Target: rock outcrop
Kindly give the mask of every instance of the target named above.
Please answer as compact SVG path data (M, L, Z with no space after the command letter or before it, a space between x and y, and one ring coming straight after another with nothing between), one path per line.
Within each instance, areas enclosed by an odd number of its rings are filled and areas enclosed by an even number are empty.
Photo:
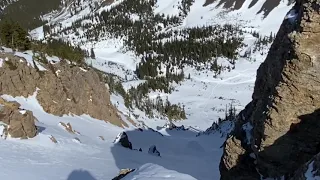
M114 141L115 144L118 144L124 147L132 150L132 144L129 140L128 135L124 132L120 133L119 133Z
M309 161L300 168L298 169L294 175L290 180L303 180L314 179L318 179L320 176L320 153L315 156Z
M1 103L0 112L0 121L5 124L5 129L4 138L5 138L9 135L10 137L17 138L23 138L23 139L36 137L37 132L37 128L35 124L35 117L34 117L32 112L31 111L23 110L19 109L20 105L18 103L14 102L7 102L0 98L0 105Z
M187 130L183 125L179 126L177 126L172 122L170 121L168 122L162 127L167 129L170 130L180 130L184 131Z
M121 120L117 110L110 102L110 95L108 90L105 85L101 80L97 72L92 69L85 69L77 66L71 65L66 62L62 62L54 64L42 64L48 71L40 71L32 67L25 59L6 53L0 53L0 59L6 59L0 69L0 94L6 94L14 96L22 96L27 97L34 94L37 89L37 99L45 111L52 114L60 116L67 114L73 114L78 115L87 114L97 119L104 120L118 126L128 126L125 122Z
M319 141L320 137L320 110L320 25L320 0L298 0L292 10L293 14L283 22L270 49L267 57L264 63L259 67L252 100L239 115L234 129L227 139L224 146L224 152L220 164L221 180L259 180L260 176L277 178L283 176L285 180L292 178L295 171L301 166L307 162L320 151L320 145ZM246 128L249 124L252 128Z
M149 148L148 153L149 154L156 156L159 156L160 158L160 153L157 149L155 145L153 145Z
M118 175L118 176L115 177L111 180L121 180L122 179L130 173L134 171L136 169L121 169Z

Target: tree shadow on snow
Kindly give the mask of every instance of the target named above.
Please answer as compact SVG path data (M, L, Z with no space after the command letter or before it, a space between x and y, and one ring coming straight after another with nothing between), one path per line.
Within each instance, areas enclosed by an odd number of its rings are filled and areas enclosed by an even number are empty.
M85 170L83 170L79 169L81 170L76 170L72 171L66 180L96 180L96 178L95 178L90 174L91 173Z
M138 129L131 131L125 131L132 145L133 150L128 149L116 144L111 149L116 165L120 169L125 169L127 168L136 169L144 165L149 163L160 166L169 171L175 171L182 174L189 175L190 179L219 179L220 177L218 165L220 160L222 150L220 147L224 140L217 136L220 142L215 142L212 136L195 136L199 133L192 129L178 130L174 129L172 130L156 128L159 130L157 131L150 129ZM149 149L154 144L160 153L161 157L147 153ZM213 154L218 152L217 157ZM141 147L142 152L138 151Z

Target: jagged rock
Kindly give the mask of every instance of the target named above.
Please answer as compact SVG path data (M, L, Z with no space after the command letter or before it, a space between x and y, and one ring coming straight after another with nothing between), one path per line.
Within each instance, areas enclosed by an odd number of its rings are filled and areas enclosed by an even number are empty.
M71 124L69 123L66 124L62 122L60 122L59 125L60 125L67 131L72 134L80 134L80 133L73 129Z
M7 134L14 138L31 138L35 137L37 133L37 129L35 125L35 117L34 117L32 112L31 111L21 110L17 108L21 105L17 105L17 102L6 102L2 107L0 110L0 121L1 121L7 125Z
M155 145L153 145L149 148L148 152L149 154L157 156L160 156L160 153L157 149Z
M166 123L163 127L171 130L176 128L177 126L173 123L170 121Z
M119 115L117 110L110 102L110 95L108 90L100 79L98 73L92 69L86 69L66 63L59 63L46 65L42 64L48 71L38 71L34 68L24 59L13 55L9 53L0 53L0 58L5 59L4 64L0 69L0 94L6 94L14 96L22 96L27 97L31 95L39 88L37 92L37 99L46 112L59 116L67 114L73 114L78 115L87 114L97 119L104 120L120 127L127 126L126 122L123 121Z
M222 180L243 179L260 179L260 174L264 177L272 177L276 178L284 175L286 179L290 179L296 170L308 161L319 152L320 124L320 114L319 110L320 106L320 50L320 16L319 12L320 0L299 0L293 8L296 13L296 21L285 19L281 26L264 63L259 67L252 100L239 115L233 131L227 140L224 146L224 153L221 159L220 168ZM251 123L252 129L246 131L242 126L247 123ZM248 132L251 133L251 139L248 141Z
M53 143L57 144L58 142L54 136L50 135L49 138Z
M130 173L134 171L136 169L121 169L118 175L119 176L117 176L111 180L120 180Z
M128 137L126 133L124 132L120 133L119 133L114 141L114 143L119 144L124 147L127 148L132 149L132 143L130 142Z
M4 100L4 99L0 97L0 105L5 106L8 108L16 110L19 109L20 105L19 103L15 102L8 102Z
M0 53L0 58L5 59L4 64L0 69L0 94L7 94L11 95L15 97L18 96L22 96L27 97L35 92L35 90L40 79L40 74L29 64L24 60L20 61L21 58L11 55L13 54L4 53Z

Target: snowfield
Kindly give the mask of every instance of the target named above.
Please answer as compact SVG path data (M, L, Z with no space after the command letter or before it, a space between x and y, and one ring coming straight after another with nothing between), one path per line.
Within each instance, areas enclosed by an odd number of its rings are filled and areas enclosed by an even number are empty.
M128 180L158 180L162 179L187 180L216 180L220 179L219 164L222 153L221 147L227 134L232 129L232 124L226 121L219 131L214 131L208 135L197 136L198 133L204 131L220 118L224 118L226 106L233 105L239 112L251 100L257 69L266 56L268 49L252 54L251 60L240 58L236 61L235 70L226 71L214 78L214 73L209 71L198 71L189 67L184 68L185 78L190 74L190 78L178 84L174 84L175 90L171 95L159 92L151 92L150 97L155 98L159 95L164 98L168 97L170 102L184 104L187 115L187 120L175 122L176 125L183 125L189 129L185 131L179 130L169 130L161 127L165 126L166 120L154 118L150 119L142 112L136 109L132 113L125 107L123 98L115 94L111 94L111 101L123 115L128 115L139 124L144 124L152 129L145 128L141 131L134 127L123 129L93 118L87 115L77 116L67 115L59 117L46 113L36 100L36 94L27 98L2 95L3 99L19 102L25 110L31 110L38 120L37 125L40 130L39 135L32 139L24 140L9 138L5 140L0 139L0 175L1 179L19 180L23 179L46 180L109 180L116 176L120 169L129 168L137 169L123 179ZM215 4L203 7L205 0L200 0L195 2L185 20L180 28L191 27L217 23L221 24L228 23L238 24L245 30L256 30L262 34L267 35L277 32L283 19L291 7L286 6L286 2L281 2L279 6L273 10L267 18L262 20L262 14L255 15L265 0L260 0L253 8L247 9L251 0L246 0L245 4L240 10L227 12L219 8L214 8ZM93 48L97 59L87 59L86 62L99 70L116 75L128 81L123 83L125 90L132 86L136 86L143 81L134 79L134 71L139 60L130 52L123 53L123 43L121 39L110 39L106 38L94 43L88 42L80 46L86 49ZM56 15L52 14L45 17L52 22L59 22L64 27L70 26L73 21L90 12L89 8L85 8L77 15L72 16L66 9ZM178 14L177 5L180 0L159 0L155 13ZM142 152L126 149L112 142L121 131L126 131L134 149L142 148ZM70 134L58 124L62 122L69 123L81 134ZM44 38L43 28L39 27L29 33L33 38L39 40ZM147 153L151 145L156 146L162 157L153 156ZM248 48L252 47L256 39L247 33L245 40ZM26 58L28 62L32 62L32 52L21 53L17 52L16 55ZM62 37L76 44L78 39L72 40L73 34ZM225 63L226 59L220 58L218 63ZM115 6L121 1L116 1L110 6ZM0 68L5 61L0 58ZM57 143L51 141L52 136L56 139ZM109 6L96 10L100 12ZM136 119L133 114L140 116ZM55 57L49 58L58 61Z
M133 143L133 148L137 149L141 148L142 152L126 149L114 144L113 141L118 134L124 130L110 124L90 117L86 115L80 116L67 116L59 117L48 114L44 111L37 101L35 91L34 95L28 98L18 97L14 98L8 95L2 95L1 97L9 101L18 101L23 109L31 110L38 120L37 125L40 130L39 134L33 139L24 140L9 138L5 140L0 140L1 162L0 168L1 168L0 176L5 179L18 180L22 177L29 179L54 180L96 180L111 179L118 174L119 170L123 168L139 168L132 174L124 179L132 179L163 178L172 179L219 179L218 163L222 149L220 147L224 141L219 132L209 135L205 135L196 137L197 131L191 130L181 131L158 128L159 132L148 129L139 130L132 128L126 129L129 139ZM80 133L78 135L69 133L60 126L58 122L71 123L73 129ZM153 156L147 153L148 148L154 144L161 153L161 157ZM54 136L58 143L56 144L49 139ZM221 131L227 131L226 128ZM98 138L102 136L105 139Z

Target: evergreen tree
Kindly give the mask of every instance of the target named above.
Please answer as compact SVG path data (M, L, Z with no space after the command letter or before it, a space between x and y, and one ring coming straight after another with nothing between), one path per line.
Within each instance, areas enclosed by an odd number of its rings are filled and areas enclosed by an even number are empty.
M28 40L28 35L27 31L23 29L20 25L12 21L8 21L6 20L0 23L0 39L2 44L8 47L15 48L13 49L25 50L29 49L31 45L29 38Z
M93 48L91 48L90 58L91 57L93 59L95 59L95 54Z

